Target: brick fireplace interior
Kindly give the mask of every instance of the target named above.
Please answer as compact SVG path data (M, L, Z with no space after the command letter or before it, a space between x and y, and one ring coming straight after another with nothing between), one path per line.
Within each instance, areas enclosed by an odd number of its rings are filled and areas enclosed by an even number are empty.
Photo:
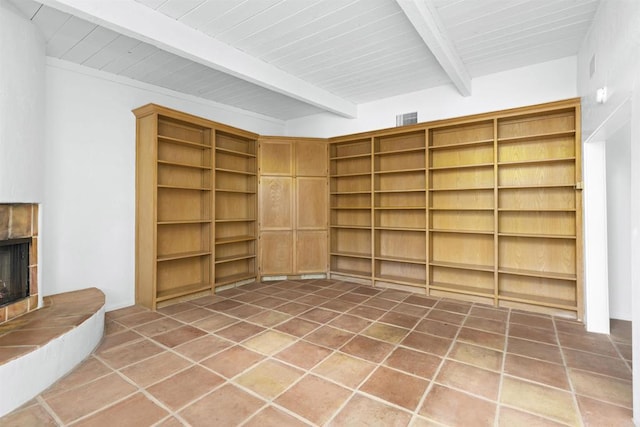
M0 307L0 324L38 308L38 287L37 276L38 262L37 258L38 248L38 204L18 204L0 204L0 241L4 241L18 239L31 239L31 244L29 252L28 270L29 280L29 292L27 297L10 303Z

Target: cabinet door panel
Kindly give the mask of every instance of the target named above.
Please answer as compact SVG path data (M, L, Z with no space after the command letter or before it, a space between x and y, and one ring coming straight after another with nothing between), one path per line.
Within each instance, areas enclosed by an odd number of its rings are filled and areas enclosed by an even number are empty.
M261 203L260 218L262 229L291 229L293 225L292 219L292 195L293 179L289 177L280 177L262 176L260 184Z
M260 145L260 171L262 174L273 175L282 175L287 176L292 175L293 143L289 142L266 142L262 141Z
M291 274L293 271L293 233L290 231L270 231L261 233L260 249L261 255L261 275L272 275Z
M296 200L297 204L296 215L297 229L325 228L327 224L327 178L303 177L297 178Z
M301 141L296 143L295 166L296 176L326 176L328 168L327 167L327 144L324 142Z
M326 231L298 231L296 242L296 271L298 274L313 273L322 273L326 271L327 265L327 251L328 239Z

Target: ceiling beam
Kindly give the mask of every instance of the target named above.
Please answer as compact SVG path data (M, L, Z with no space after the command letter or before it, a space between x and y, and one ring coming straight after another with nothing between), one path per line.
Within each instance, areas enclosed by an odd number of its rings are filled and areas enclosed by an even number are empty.
M104 1L84 0L39 0L44 4L119 33L153 45L161 49L284 95L347 118L357 118L357 105L254 57L133 0Z
M436 9L431 0L396 0L398 4L402 9L431 52L452 81L459 92L464 96L471 96L471 79L462 60L458 54L453 44L448 36L445 26L441 21Z

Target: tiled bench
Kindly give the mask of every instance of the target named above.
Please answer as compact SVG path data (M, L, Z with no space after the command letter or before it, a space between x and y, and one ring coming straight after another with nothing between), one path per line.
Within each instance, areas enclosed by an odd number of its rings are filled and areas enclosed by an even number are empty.
M104 330L104 294L96 287L44 297L44 307L4 323L0 325L0 382L4 398L0 400L0 416L13 410L36 396L72 369L89 355L101 341Z

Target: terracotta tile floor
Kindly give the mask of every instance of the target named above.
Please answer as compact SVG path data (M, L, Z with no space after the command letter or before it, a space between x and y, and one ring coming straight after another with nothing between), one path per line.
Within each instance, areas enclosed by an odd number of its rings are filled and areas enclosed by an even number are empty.
M254 284L160 309L157 314L136 306L106 313L106 338L93 355L71 373L28 404L0 420L2 426L78 425L87 426L235 426L374 425L383 426L504 426L537 425L631 426L631 323L613 320L611 336L585 333L582 324L553 317L379 289L331 280L310 280Z

